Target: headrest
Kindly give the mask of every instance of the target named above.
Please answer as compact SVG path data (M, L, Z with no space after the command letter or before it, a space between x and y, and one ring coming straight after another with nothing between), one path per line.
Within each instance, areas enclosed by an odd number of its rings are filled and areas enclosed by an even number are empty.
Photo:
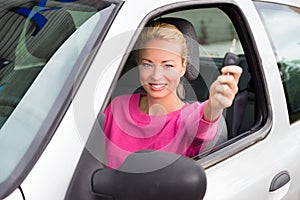
M27 49L33 56L44 59L48 60L53 54L68 37L75 31L75 26L71 14L63 9L52 9L54 10L49 10L42 12L43 16L47 20L44 25L39 32L35 36L34 34L26 39L26 45Z
M199 55L199 47L198 45L196 32L193 25L188 21L184 19L180 18L171 17L168 17L164 18L160 18L154 21L156 22L172 24L173 25L182 32L186 40L187 44L187 62L188 62L186 70L185 77L189 80L194 80L198 77L199 73L200 58Z
M13 9L14 13L25 22L24 25L16 28L20 33L18 43L15 52L15 70L20 69L30 68L44 65L67 38L76 30L71 14L62 8L60 7L48 8L43 10L39 12L34 12L34 5L30 7L17 7ZM31 16L32 12L35 15Z

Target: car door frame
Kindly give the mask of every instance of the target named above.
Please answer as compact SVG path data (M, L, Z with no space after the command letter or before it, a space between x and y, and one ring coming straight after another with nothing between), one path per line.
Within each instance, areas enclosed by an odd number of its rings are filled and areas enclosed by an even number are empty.
M144 17L133 14L131 15L136 19L130 27L126 27L124 31L130 32L132 27L139 27L144 26L147 21L154 16L159 14L164 11L175 9L179 7L187 7L197 5L211 5L215 3L222 3L238 7L244 17L245 26L250 34L250 40L256 56L255 61L260 70L261 80L264 81L267 105L268 107L267 120L264 127L242 139L237 140L219 151L202 158L198 161L200 165L205 166L208 179L208 187L206 199L213 199L217 198L224 199L229 199L248 196L250 200L254 197L268 197L268 190L271 180L277 173L286 168L284 165L278 167L274 170L259 176L260 172L266 168L272 168L268 164L261 163L257 166L247 165L253 161L253 156L259 155L260 159L266 158L270 155L275 155L271 150L263 152L266 147L270 148L275 144L276 138L282 138L278 132L283 132L285 128L289 127L286 119L287 113L282 114L280 110L285 109L285 102L283 97L275 98L278 94L284 96L282 87L278 81L280 77L278 71L276 71L276 59L272 53L270 44L264 44L268 39L262 24L258 22L259 18L251 1L194 1L182 2L175 4L175 1L167 1L163 3L156 2L143 11L148 14ZM105 79L111 84L106 84L102 94L108 92L106 96L110 96L110 92L109 87L114 86L113 79L119 75L122 69L118 67L124 65L127 57L125 56L113 63L113 68L110 76ZM88 175L79 171L88 163L81 161L78 166L70 186L68 195L76 195L71 192L75 190L74 184L80 182L79 175L85 176ZM110 37L113 38L118 31L117 26L126 23L126 17L122 19L122 16L126 16L125 13L120 12L120 16L117 16L116 21L112 28ZM95 156L85 149L83 155L84 159L90 160L91 165L90 170L93 170L96 165L100 166ZM99 94L95 100L100 104L95 106L95 110L101 110L101 107L106 105L108 100ZM123 52L127 52L131 48L130 41L136 39L131 32L131 36L126 39L124 43L129 45L122 45ZM100 114L95 122L91 132L93 133L101 131ZM133 9L135 5L129 1L129 5L124 3L124 11L128 8ZM266 75L268 70L272 70L272 77ZM252 191L253 187L257 191L254 195ZM232 169L238 169L233 175ZM236 191L236 187L242 188L240 191ZM272 120L276 114L276 121ZM279 126L283 122L285 126ZM99 55L104 52L100 50ZM250 183L249 184L249 180L254 180ZM259 177L254 179L255 175ZM159 5L159 9L155 6ZM259 183L255 187L255 183Z

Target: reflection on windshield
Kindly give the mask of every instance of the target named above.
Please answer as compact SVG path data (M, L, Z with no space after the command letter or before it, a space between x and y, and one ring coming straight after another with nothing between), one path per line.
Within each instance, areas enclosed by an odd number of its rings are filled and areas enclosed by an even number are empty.
M85 60L90 50L85 47L88 42L95 41L97 37L91 37L96 27L100 32L114 7L109 2L97 0L84 1L80 0L70 0L66 1L48 0L33 1L29 0L0 0L0 87L0 183L0 199L10 185L22 179L12 172L22 173L28 166L35 154L37 149L42 146L50 135L45 127L51 126L49 119L55 118L60 108L57 103L60 97L59 106L63 105L62 93L66 95L72 90L72 84L67 92L65 85L74 81L70 75L77 74L79 63L83 60L78 60L79 56ZM18 164L22 161L22 166Z
M290 7L284 7L284 9L274 12L274 10L264 10L263 14L265 21L266 25L268 29L274 44L280 60L284 59L292 61L293 60L299 60L300 44L300 14Z
M300 90L299 84L300 76L300 9L298 8L288 6L265 3L256 3L257 8L265 25L265 27L270 37L270 39L273 45L275 56L276 54L279 66L282 73L282 78L285 89L290 115L290 121L296 121L295 115L299 116L300 108L300 100L299 96Z

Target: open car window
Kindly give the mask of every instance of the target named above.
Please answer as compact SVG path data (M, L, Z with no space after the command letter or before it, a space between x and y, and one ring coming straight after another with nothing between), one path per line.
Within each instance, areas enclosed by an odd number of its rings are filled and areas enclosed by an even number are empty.
M172 17L185 19L192 23L196 31L199 54L197 58L199 61L199 77L195 80L185 80L184 85L186 94L184 101L189 102L196 101L203 102L208 98L210 85L217 79L223 66L224 55L232 48L239 57L239 64L243 69L243 73L240 79L239 86L239 91L236 99L233 105L224 111L219 124L219 135L217 135L215 140L211 142L205 150L213 149L218 146L251 130L251 128L257 125L256 123L261 123L259 116L257 119L257 102L256 93L262 92L255 90L256 85L253 84L253 78L250 72L246 56L242 44L241 40L233 22L226 13L226 9L216 8L203 8L186 10L169 13L155 18L156 19L162 19ZM124 94L131 94L141 91L141 85L138 76L138 72L135 54L131 53L127 62L124 67L113 94L111 98ZM233 46L233 40L235 40L234 48Z
M154 17L152 20L174 17L187 20L192 23L196 31L197 37L196 41L199 50L199 54L197 58L199 61L199 75L197 79L193 80L185 80L184 85L186 93L184 101L189 102L197 101L203 102L208 98L210 86L219 75L224 61L224 57L227 52L233 49L235 53L239 58L239 66L244 69L238 85L239 90L231 107L224 109L222 116L219 121L218 128L218 134L213 141L208 144L206 148L202 150L196 158L203 158L207 155L222 149L224 147L237 142L241 139L255 133L263 127L264 127L267 120L267 106L264 88L259 63L256 58L255 47L251 46L251 38L247 29L246 22L241 21L241 13L235 8L231 6L221 5L216 6L195 8L191 9L180 9ZM138 74L138 69L134 52L132 50L127 60L119 77L109 102L117 96L125 94L131 94L141 92L141 86ZM222 153L222 156L228 156L233 154L248 145L261 139L266 132L262 132L257 138L251 141L250 140L230 152ZM219 161L205 160L205 165L209 165ZM235 39L235 45L232 44Z

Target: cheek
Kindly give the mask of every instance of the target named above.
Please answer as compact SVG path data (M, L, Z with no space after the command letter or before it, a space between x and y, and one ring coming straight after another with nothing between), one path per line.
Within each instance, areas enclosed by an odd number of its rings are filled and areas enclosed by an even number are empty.
M165 77L167 77L172 80L175 80L180 79L181 75L181 73L179 71L175 70L171 70L173 69L169 70L165 73Z
M150 74L148 71L139 69L139 77L141 84L145 83L149 80L151 72Z
M175 67L171 70L169 70L173 72L171 74L170 72L170 77L178 78L182 78L180 77L184 76L186 69L185 65L183 64L180 65L179 63L178 66Z
M164 76L165 78L169 83L172 88L175 87L177 87L180 81L181 75L176 71L172 70L172 72L169 72Z
M163 81L163 80L174 84L179 83L181 76L182 76L180 72L176 70L170 69L166 69L161 71L161 81ZM150 69L146 70L142 69L139 68L139 77L141 84L144 84L150 81L152 81L152 73L153 73Z

